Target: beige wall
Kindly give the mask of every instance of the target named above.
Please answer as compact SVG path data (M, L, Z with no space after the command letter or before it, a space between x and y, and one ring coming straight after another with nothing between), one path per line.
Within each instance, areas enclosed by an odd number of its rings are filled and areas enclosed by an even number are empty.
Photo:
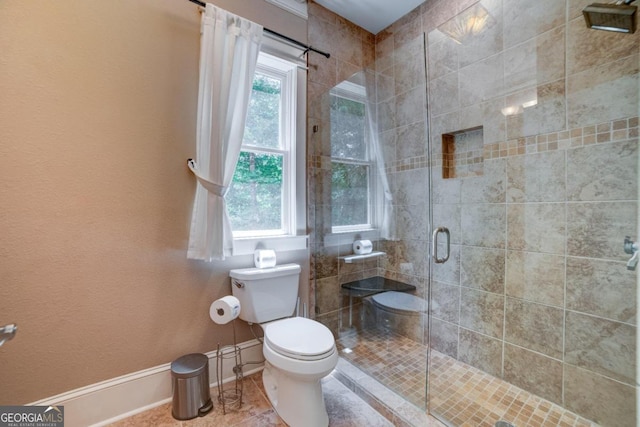
M231 343L231 326L216 326L208 317L209 304L230 291L227 275L229 268L251 266L251 256L210 264L185 259L195 180L186 167L186 159L195 155L195 135L199 42L199 8L185 0L149 0L110 2L69 0L52 2L0 2L0 266L0 325L16 321L20 329L15 339L0 348L0 405L21 404L167 362L187 353L212 351L218 342ZM259 0L217 2L268 27L295 37L306 36L306 22ZM283 262L300 262L305 269L301 286L308 289L308 251L288 252L279 258ZM239 324L238 339L244 341L253 338L247 327Z

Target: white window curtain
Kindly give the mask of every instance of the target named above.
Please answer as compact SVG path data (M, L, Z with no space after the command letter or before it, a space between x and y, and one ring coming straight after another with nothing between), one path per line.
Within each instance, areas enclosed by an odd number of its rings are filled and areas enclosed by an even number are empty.
M380 233L380 237L387 240L397 240L396 231L396 225L392 194L390 188L388 178L385 169L385 162L383 150L381 146L377 118L376 90L375 75L370 72L365 72L365 85L367 100L366 117L368 137L370 138L370 147L377 171L376 178L376 216Z
M198 109L197 113L196 160L189 159L188 165L198 180L193 209L187 258L211 261L222 260L233 253L233 236L224 198L232 181L241 146L254 75L263 35L263 27L208 3L202 18Z

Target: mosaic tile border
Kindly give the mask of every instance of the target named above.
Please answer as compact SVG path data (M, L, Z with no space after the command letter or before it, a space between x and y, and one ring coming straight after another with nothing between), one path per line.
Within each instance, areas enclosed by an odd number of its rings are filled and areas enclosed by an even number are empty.
M476 164L483 160L509 157L548 151L562 150L598 144L636 139L640 138L639 117L631 117L562 131L547 133L534 136L518 138L491 144L485 144L482 153L482 160L477 155L468 163ZM430 167L442 167L444 163L442 154L439 154L436 159L430 162L428 156L420 156L403 159L385 165L386 174ZM320 158L323 156L310 156L310 166L318 167L321 163Z
M503 142L484 145L484 159L500 158L547 151L552 151L585 146L589 145L620 141L639 138L638 117L632 117L626 119L616 120L569 130L515 139Z

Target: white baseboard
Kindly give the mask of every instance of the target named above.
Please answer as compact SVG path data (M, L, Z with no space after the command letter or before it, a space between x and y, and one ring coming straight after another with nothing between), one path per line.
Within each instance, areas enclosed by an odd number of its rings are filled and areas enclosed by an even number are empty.
M65 427L103 426L136 414L171 401L172 393L170 363L125 375L34 402L28 405L57 406L64 406ZM261 343L256 340L253 340L238 344L242 353L243 363L263 360ZM209 376L211 385L215 386L217 382L216 367L216 350L205 354L209 357ZM235 378L232 363L225 363L223 367L223 382L231 381ZM245 376L259 371L263 368L263 364L250 364L244 371Z

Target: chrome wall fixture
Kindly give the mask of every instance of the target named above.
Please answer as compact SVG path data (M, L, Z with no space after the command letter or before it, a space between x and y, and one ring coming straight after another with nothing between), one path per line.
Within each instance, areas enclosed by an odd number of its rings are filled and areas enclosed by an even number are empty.
M14 338L17 332L17 325L15 324L9 324L2 327L0 327L0 347L7 341L8 341Z
M627 270L635 270L638 263L639 257L639 246L636 242L632 241L630 236L626 236L624 242L624 249L625 253L632 255L632 256L627 263Z

